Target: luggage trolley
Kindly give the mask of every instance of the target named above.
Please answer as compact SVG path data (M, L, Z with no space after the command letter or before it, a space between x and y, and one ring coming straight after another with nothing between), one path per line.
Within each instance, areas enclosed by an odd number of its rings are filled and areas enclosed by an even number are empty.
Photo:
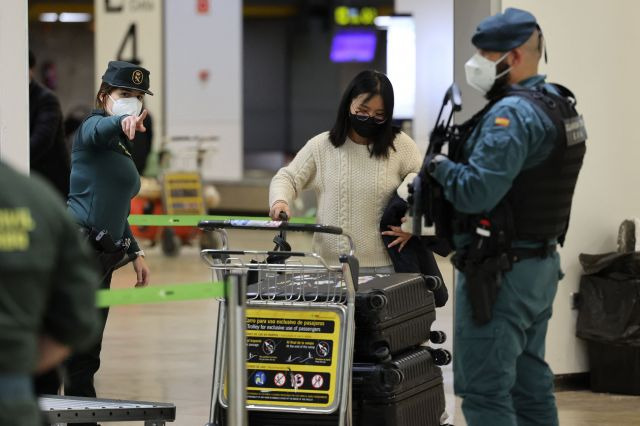
M209 425L245 425L247 417L245 407L252 412L319 414L318 420L328 415L341 426L351 425L351 370L355 330L354 317L358 262L353 255L354 247L353 240L338 227L280 222L281 221L200 221L200 229L222 233L223 249L205 249L200 254L212 270L213 279L227 281L227 298L220 304L216 342ZM350 253L340 256L340 265L332 266L316 253L289 251L258 251L228 250L226 229L242 229L280 231L282 238L285 231L292 231L340 235L348 241ZM245 261L247 256L262 256L270 261ZM246 324L242 324L245 312L238 312L246 298ZM251 281L248 291L244 290L247 280Z

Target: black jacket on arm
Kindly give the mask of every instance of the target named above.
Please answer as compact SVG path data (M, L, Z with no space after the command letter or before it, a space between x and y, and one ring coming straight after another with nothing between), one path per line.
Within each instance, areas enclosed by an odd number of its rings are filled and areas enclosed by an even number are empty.
M444 306L448 299L448 292L434 256L433 251L445 257L451 251L445 241L429 237L412 237L400 253L397 246L386 249L392 261L396 273L420 273L424 275L437 276L442 280L442 286L434 291L435 306L439 307ZM380 226L381 231L389 230L389 226L400 226L402 218L405 214L408 206L404 200L394 193L382 216ZM386 248L396 237L383 235L382 238Z
M32 79L29 86L30 134L30 167L31 171L39 173L54 186L66 201L69 190L70 162L70 155L65 144L61 106L55 94Z

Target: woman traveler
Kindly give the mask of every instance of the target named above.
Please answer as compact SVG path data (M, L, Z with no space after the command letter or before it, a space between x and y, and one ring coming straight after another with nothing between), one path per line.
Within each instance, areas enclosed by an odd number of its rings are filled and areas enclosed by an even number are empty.
M315 189L318 201L317 223L339 226L354 239L361 274L393 273L392 263L378 231L382 213L397 188L408 183L405 179L409 173L419 171L421 164L421 155L414 141L392 124L394 97L392 85L386 75L376 71L368 70L358 74L347 87L338 106L337 118L330 131L319 134L308 141L288 166L280 169L271 181L270 190L270 216L276 220L282 211L290 216L289 204L305 189ZM338 236L319 234L314 236L314 250L331 263L337 263L339 254L349 251L345 239ZM410 234L402 232L398 226L384 233L398 237L391 244L401 247L409 240Z

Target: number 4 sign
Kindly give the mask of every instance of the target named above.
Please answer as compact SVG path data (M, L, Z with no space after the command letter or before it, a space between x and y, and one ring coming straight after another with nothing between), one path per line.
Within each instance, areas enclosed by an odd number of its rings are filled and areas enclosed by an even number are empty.
M163 30L163 12L166 0L94 0L95 22L95 83L96 93L101 83L100 78L109 61L116 60L126 61L142 66L150 71L150 87L155 96L146 96L144 101L145 107L153 117L153 134L158 136L156 140L161 139L162 133L161 125L164 121L163 112L164 61Z
M134 64L140 65L141 61L138 57L137 41L136 32L136 23L131 23L130 27L125 35L119 48L116 57L117 60L130 62ZM126 58L124 55L125 47L130 40L131 47L131 56Z
M110 60L118 60L125 61L140 65L151 71L151 86L158 88L163 86L161 78L163 69L163 22L162 18L164 1L146 0L127 1L123 0L95 0L96 44L96 68L98 76ZM158 121L157 115L160 108L153 109L154 122Z

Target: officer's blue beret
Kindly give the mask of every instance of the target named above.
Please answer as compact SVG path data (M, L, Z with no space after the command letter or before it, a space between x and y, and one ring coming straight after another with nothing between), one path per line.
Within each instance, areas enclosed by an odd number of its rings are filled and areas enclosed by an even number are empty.
M114 87L125 88L141 91L153 96L153 94L149 89L149 71L144 68L128 62L122 61L109 61L107 69L102 77L102 81Z
M530 13L521 9L509 8L502 12L486 18L480 22L471 41L476 48L490 51L505 52L520 46L526 42L531 36L536 28L539 28L535 17Z

